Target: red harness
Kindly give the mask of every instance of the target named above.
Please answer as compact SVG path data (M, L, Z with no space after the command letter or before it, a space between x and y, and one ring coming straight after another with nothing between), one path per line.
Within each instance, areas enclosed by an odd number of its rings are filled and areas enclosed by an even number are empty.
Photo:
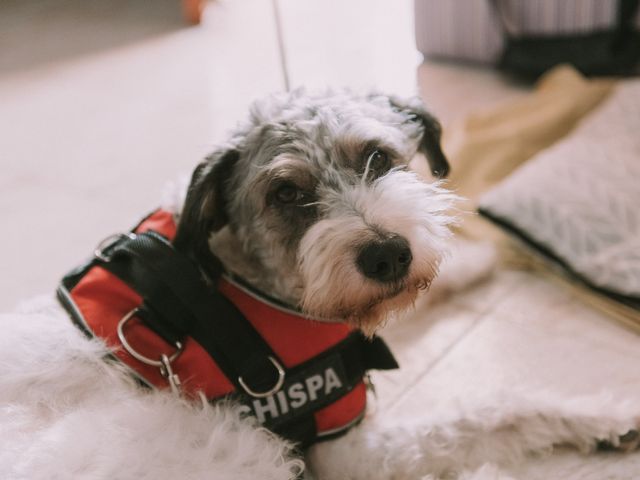
M147 299L133 288L130 281L123 280L110 268L108 256L104 253L121 240L126 242L146 232L155 232L170 240L175 236L176 228L173 217L169 212L158 210L141 222L134 230L135 236L122 236L96 252L95 259L66 276L59 290L59 297L76 323L89 335L103 339L114 357L130 368L136 377L146 385L158 388L172 387L192 396L201 391L210 401L230 396L241 402L244 410L275 431L305 444L343 432L362 418L366 405L366 388L362 377L366 368L396 368L396 363L380 339L370 342L344 324L322 322L313 320L263 297L247 286L227 276L222 276L218 282L218 292L232 303L272 351L269 379L266 387L254 388L240 376L232 378L211 353L190 335L183 336L179 342L167 340L167 336L150 327L146 317L137 311ZM354 369L352 363L362 364Z

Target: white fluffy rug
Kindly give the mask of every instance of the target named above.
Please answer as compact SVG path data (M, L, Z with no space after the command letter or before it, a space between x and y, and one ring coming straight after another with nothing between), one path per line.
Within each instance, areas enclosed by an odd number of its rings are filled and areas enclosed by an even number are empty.
M82 335L56 307L51 299L37 299L28 308L42 313L18 313L0 316L0 436L0 476L3 480L116 479L287 479L300 469L299 462L285 459L286 450L264 429L258 435L250 422L240 422L230 409L188 404L170 395L149 394L140 388L135 388L127 374L106 366L100 358L104 351L98 342L79 341Z
M288 449L264 430L255 431L256 427L248 421L239 421L233 410L198 404L190 405L168 394L152 394L135 387L126 373L105 365L101 357L105 352L98 342L87 342L49 296L28 302L16 313L0 316L0 478L9 480L92 479L283 479L294 478L301 468L300 462L292 458ZM640 478L640 454L624 455L614 453L583 456L571 451L561 451L546 456L528 459L515 467L498 469L489 465L469 476L470 479L575 480L617 479L628 480ZM466 408L473 408L481 399L469 397L461 400ZM490 255L490 251L480 248L473 255ZM490 271L491 262L486 261L484 272ZM384 409L379 409L375 416L385 415ZM486 394L481 402L486 405Z

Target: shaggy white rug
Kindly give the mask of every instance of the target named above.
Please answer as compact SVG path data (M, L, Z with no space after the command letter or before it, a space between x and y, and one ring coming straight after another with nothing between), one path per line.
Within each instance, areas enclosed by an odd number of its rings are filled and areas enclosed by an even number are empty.
M234 410L199 404L188 404L168 394L156 395L136 388L126 372L106 366L101 357L105 352L99 343L86 341L51 297L43 297L24 304L16 313L0 315L0 478L9 480L90 479L281 479L294 478L303 466L289 455L290 451L265 430L259 430L249 421L239 421ZM561 451L545 456L528 459L514 467L497 469L490 465L470 475L469 479L584 480L608 479L629 480L640 477L640 454L623 455L617 453L583 456L571 451ZM455 408L473 409L478 405L501 404L499 397L493 402L484 395L482 399L470 396L461 400ZM374 423L381 418L386 422L394 422L382 408L364 422ZM462 268L467 261L451 262L450 269ZM474 254L491 256L490 251L479 249ZM492 263L486 261L486 272Z

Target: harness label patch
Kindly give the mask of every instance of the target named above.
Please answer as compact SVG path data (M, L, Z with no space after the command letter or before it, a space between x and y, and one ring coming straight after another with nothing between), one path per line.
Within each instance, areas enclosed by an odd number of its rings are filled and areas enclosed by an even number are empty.
M261 398L254 398L244 394L241 398L241 410L245 413L256 417L260 423L271 426L279 424L295 416L302 415L308 412L316 410L331 403L341 397L348 391L349 387L340 355L335 354L314 363L304 370L286 378L282 388L269 397Z

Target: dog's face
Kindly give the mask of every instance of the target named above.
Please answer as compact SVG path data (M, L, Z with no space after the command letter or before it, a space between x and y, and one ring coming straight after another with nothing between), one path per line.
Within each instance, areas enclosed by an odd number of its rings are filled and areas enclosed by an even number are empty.
M298 307L310 315L324 319L351 322L369 333L390 313L411 305L418 291L428 286L436 274L451 219L445 213L454 197L436 185L423 183L414 173L407 171L408 163L418 151L425 153L434 176L445 176L449 167L440 147L440 125L416 101L404 102L381 95L357 96L346 92L311 96L299 92L274 96L253 106L249 121L235 132L227 146L215 152L195 170L179 223L175 246L191 253L198 261L205 262L211 249L228 270L240 276L260 290Z

